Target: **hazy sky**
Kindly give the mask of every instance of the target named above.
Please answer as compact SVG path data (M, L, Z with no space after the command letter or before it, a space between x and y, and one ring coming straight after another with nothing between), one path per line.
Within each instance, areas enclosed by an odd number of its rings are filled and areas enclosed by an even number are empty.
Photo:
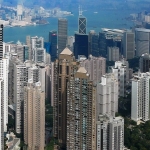
M122 3L130 5L128 4L131 4L141 2L143 5L145 1L147 3L149 2L150 5L150 0L0 0L1 3L11 5L16 5L18 3L23 3L30 6L30 4L33 5L46 5L51 7L52 6L61 6L63 7L64 5L67 6L80 3L84 5L100 5L104 3L109 3L114 4L112 3L118 4L122 4Z

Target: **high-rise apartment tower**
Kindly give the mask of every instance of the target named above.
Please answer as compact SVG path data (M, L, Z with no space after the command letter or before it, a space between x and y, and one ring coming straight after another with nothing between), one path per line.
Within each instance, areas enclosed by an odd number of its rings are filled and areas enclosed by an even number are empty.
M90 81L88 72L86 71L84 67L80 67L75 74L74 77L71 77L68 83L67 90L67 149L76 150L76 149L85 150L87 149L94 150L96 149L96 87L94 86L92 81Z
M28 145L28 149L31 150L44 150L45 142L45 93L41 90L41 86L40 82L33 84L32 80L33 79L29 80L28 84L24 89L24 140L26 145Z
M97 145L96 149L99 150L124 150L124 119L121 117L115 117L104 115L99 115L97 123Z
M131 94L132 92L131 107L131 119L137 122L141 120L146 121L148 121L150 118L150 91L149 93L150 87L150 73L148 72L146 73L138 73L138 75L134 76L132 80L132 89Z
M118 112L118 82L115 78L114 74L110 74L112 73L104 75L103 75L101 79L101 82L97 84L97 105L96 103L97 109L97 118L100 114L101 115L107 114L107 115L115 117L115 113Z
M67 48L66 48L60 53L59 58L59 59L54 62L54 105L53 113L54 115L54 122L53 120L54 126L54 135L56 138L57 136L60 143L61 143L63 147L66 147L67 135L67 82L68 82L70 77L74 75L74 74L78 68L78 64L75 59L72 52Z
M3 57L3 25L1 23L0 28L0 61Z

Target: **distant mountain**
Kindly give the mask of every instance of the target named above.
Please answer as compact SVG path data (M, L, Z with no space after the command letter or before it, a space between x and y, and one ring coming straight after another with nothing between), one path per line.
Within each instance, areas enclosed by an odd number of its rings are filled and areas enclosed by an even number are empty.
M125 8L139 8L143 6L143 7L148 6L146 7L150 6L150 4L148 5L147 5L150 0L0 0L0 2L1 2L6 5L15 6L19 3L24 3L25 6L32 7L36 5L45 7L50 8L59 7L63 9L78 9L78 5L80 4L85 8L83 9L97 8L95 9L108 8L114 8L112 7L124 9ZM138 5L139 4L141 5Z

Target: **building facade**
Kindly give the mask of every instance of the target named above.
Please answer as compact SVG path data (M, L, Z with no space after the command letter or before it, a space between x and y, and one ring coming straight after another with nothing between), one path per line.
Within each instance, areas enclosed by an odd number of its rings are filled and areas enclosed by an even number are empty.
M150 73L148 72L146 73L138 73L138 75L134 76L132 80L132 89L131 94L132 92L131 107L131 119L137 122L141 120L146 121L148 121L150 119L150 115L148 114L150 114L149 109L150 111L150 101L149 103L150 97L149 99L150 93L150 86L149 88L150 82Z
M90 80L94 81L94 83L98 83L101 79L101 78L106 72L106 59L102 57L95 57L91 55L89 55L89 58L80 62L81 66L85 67L85 68L90 75Z
M119 61L120 57L120 52L118 47L108 47L107 50L107 60L110 61Z
M79 16L79 17L78 21L79 19L78 23L79 33L82 34L86 34L86 23L87 25L86 17L83 16Z
M137 28L135 30L135 37L136 51L136 56L140 56L139 57L143 54L148 53L146 54L150 54L150 31L149 29Z
M109 138L109 150L124 150L124 119L121 117L116 117L110 122L109 127L109 135L110 133Z
M0 28L0 61L3 57L3 25L1 23Z
M36 63L44 63L46 60L46 50L44 48L44 39L41 37L38 38L37 35L36 37L32 37L31 40L31 48L33 53L32 57L33 55L32 60Z
M110 71L112 74L113 72L117 81L118 79L118 84L119 96L120 96L124 97L126 94L126 88L129 82L129 66L128 62L123 59L124 60L118 61L115 62L115 66L114 67L110 67Z
M49 34L50 50L51 60L54 61L57 57L57 31L50 31Z
M123 54L124 58L129 59L130 59L134 58L135 54L135 34L131 32L125 32L123 36Z
M40 82L33 84L32 79L30 79L26 87L24 89L24 140L26 145L28 145L28 149L31 150L44 150L45 142L45 93L41 90L41 86Z
M78 55L85 55L88 59L88 54L89 56L88 51L88 35L84 34L80 34L76 33L75 36L74 52L74 53L76 60L78 57Z
M31 37L30 36L26 36L26 44L28 47L29 48L28 53L28 58L29 56L28 60L32 60L32 55L31 42Z
M1 135L0 136L1 136L0 141L0 149L3 150L4 150L4 83L3 79L0 79L0 116L1 120L0 125L0 131Z
M14 100L16 107L16 116L15 120L16 130L15 128L16 133L23 133L23 109L24 93L24 86L26 86L27 82L27 73L26 73L27 71L26 66L22 64L13 64L15 65L14 68L14 98L15 102Z
M39 81L39 71L38 67L34 64L32 67L28 68L28 79L32 79L33 83L35 83Z
M107 114L107 115L115 117L115 113L118 112L118 80L116 80L114 74L110 74L112 73L104 75L103 75L101 79L101 82L97 84L97 105L96 103L97 109L97 119L99 115L102 115Z
M142 56L140 58L139 62L140 72L144 72L145 73L150 71L150 55L146 53L147 54L142 54Z
M99 115L99 117L97 123L97 150L124 150L124 119L121 117L115 117L104 115Z
M58 21L58 57L59 55L66 47L67 42L68 30L68 20L65 18L59 18Z
M4 109L4 115L3 117L4 121L3 119L4 123L4 132L7 132L8 116L8 80L9 66L9 59L5 58L4 58L0 60L0 78L3 79L4 85L4 97L3 101Z
M59 58L59 59L54 62L54 101L53 106L54 104L53 111L53 117L54 137L57 137L59 141L62 145L62 147L66 148L67 134L67 83L71 75L72 77L78 68L78 64L75 59L72 52L67 48L66 48L60 53Z
M67 41L67 46L73 53L74 43L75 41L75 37L73 36L68 36Z
M88 72L86 71L84 67L80 67L73 77L71 77L68 83L67 92L67 149L76 150L76 149L85 150L89 149L94 150L96 149L96 89L93 85L93 81L90 81Z

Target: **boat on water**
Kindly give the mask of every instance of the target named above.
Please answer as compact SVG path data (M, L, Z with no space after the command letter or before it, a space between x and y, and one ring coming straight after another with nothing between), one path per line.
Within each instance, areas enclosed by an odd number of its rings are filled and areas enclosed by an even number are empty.
M99 12L94 12L96 14Z

